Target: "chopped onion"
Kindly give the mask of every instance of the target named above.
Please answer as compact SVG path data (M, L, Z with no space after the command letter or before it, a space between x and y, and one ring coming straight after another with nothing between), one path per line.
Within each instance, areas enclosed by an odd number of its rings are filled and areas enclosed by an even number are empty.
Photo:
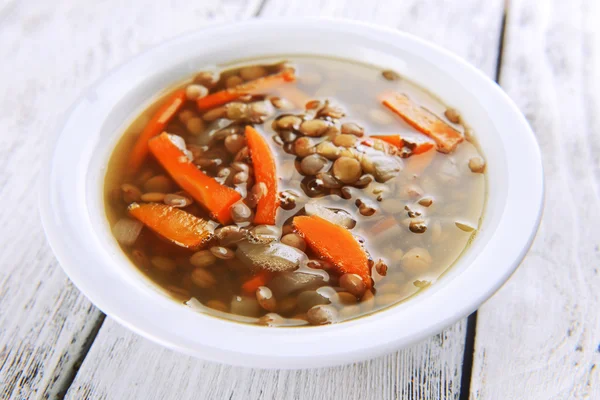
M288 272L280 274L271 280L267 285L272 291L277 300L283 298L295 292L306 290L314 290L321 286L325 285L326 283L322 276L318 275L295 271L293 272Z
M138 237L143 227L143 225L140 221L128 218L121 218L113 227L113 233L118 242L126 246L130 246L134 244Z
M282 235L282 229L276 226L272 225L258 225L250 229L247 233L247 238L251 243L258 244L267 244L280 239Z
M236 252L236 256L249 267L256 267L273 271L286 271L296 269L302 261L307 258L306 254L295 248L278 242L274 242L266 244L253 244L247 241L238 243L238 248Z
M352 229L356 225L356 221L345 211L339 209L335 210L319 205L315 203L307 203L305 206L305 213L310 216L315 215L320 217L328 221L347 228Z

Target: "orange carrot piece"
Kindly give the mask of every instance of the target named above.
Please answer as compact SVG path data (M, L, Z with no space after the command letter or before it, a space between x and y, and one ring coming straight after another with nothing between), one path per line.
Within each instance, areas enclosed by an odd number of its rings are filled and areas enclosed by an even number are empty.
M253 165L256 184L263 183L266 187L266 192L258 201L254 221L255 224L274 225L279 204L277 185L276 162L272 151L268 143L260 133L251 126L246 126L245 130L245 134Z
M266 270L262 270L242 284L241 288L244 293L249 294L254 294L260 286L265 286L270 280L272 276L272 272Z
M453 128L428 110L415 104L404 94L391 93L383 96L381 101L384 105L403 119L409 124L419 131L432 138L436 143L438 151L445 153L449 153L453 151L459 143L461 143L464 139L460 132Z
M421 143L416 143L415 147L411 150L413 155L418 155L426 152L434 148L435 147L434 143L428 142L419 142Z
M149 141L149 146L150 150L154 156L163 167L181 188L192 196L196 201L206 209L222 224L226 224L231 221L230 208L235 202L241 199L241 195L233 189L221 184L198 169L171 140L167 133L163 133Z
M214 223L194 216L182 210L164 204L156 203L133 203L127 208L130 214L159 235L179 246L190 249L195 249L199 248L212 238L214 231Z
M406 141L399 135L371 135L370 137L382 140L400 149L402 149L407 143L409 146L409 148L412 147L412 154L416 155L421 154L435 147L435 143L428 141L418 142Z
M149 152L148 141L162 132L168 123L179 110L185 102L186 98L185 89L180 89L171 95L152 117L138 138L131 152L129 160L127 173L131 176L135 175L144 161Z
M410 173L417 174L421 174L431 163L435 157L436 152L431 148L430 150L420 154L415 153L410 157L406 161L406 171Z
M229 89L225 89L198 99L197 101L197 105L200 111L205 111L225 104L247 94L253 94L270 89L282 83L295 81L296 77L294 71L290 70L286 70L281 72L260 78L252 81L246 82Z
M374 138L382 140L400 149L404 146L404 141L400 135L371 135L372 138Z
M340 274L349 273L356 274L360 276L369 288L372 284L367 254L348 229L328 221L320 217L314 216L298 216L293 218L293 224L300 234L305 240L311 249L324 259L332 263L337 269Z

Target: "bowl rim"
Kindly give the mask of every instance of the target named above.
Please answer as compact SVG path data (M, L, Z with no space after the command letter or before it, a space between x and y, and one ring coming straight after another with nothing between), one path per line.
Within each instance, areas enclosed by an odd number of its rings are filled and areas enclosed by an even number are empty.
M238 365L274 368L300 368L335 365L372 358L411 344L435 333L472 312L507 280L522 260L534 239L542 215L544 192L541 153L533 132L517 107L498 85L477 69L445 49L407 33L367 23L333 18L296 18L275 20L265 19L210 25L200 30L182 35L147 50L111 71L85 91L68 112L47 158L41 180L40 213L46 236L61 266L75 285L97 306L108 315L135 332L167 347L205 359ZM243 351L237 343L217 342L190 341L189 330L194 325L179 321L188 333L187 337L165 327L165 332L148 322L155 310L120 307L127 299L120 295L111 293L110 289L95 287L93 276L87 276L79 265L86 260L85 254L75 251L72 243L67 243L61 232L69 232L73 224L60 213L57 201L61 196L55 174L63 167L56 156L65 131L72 129L73 115L83 108L92 106L88 99L133 64L150 60L158 53L187 40L194 40L218 31L222 32L288 29L300 31L327 20L327 29L341 34L354 31L373 36L376 41L384 35L419 50L424 57L433 55L445 63L445 68L453 67L465 82L469 80L488 96L487 100L503 111L489 118L506 118L505 123L521 135L523 144L516 154L524 157L515 161L527 170L523 175L515 174L511 165L507 166L509 170L509 191L514 185L528 190L529 202L524 205L527 215L520 222L510 221L510 228L520 227L517 240L510 236L510 231L502 231L500 237L506 239L508 243L495 243L494 250L500 265L488 271L481 269L462 272L468 274L438 290L420 303L419 312L426 312L432 319L426 323L420 322L406 333L394 335L385 330L399 327L388 317L380 316L400 306L394 306L378 313L379 317L366 316L355 320L325 327L273 329L220 320L207 322L206 318L216 319L199 314L203 324L213 327L219 334L240 335L246 343L262 343L260 350ZM332 349L310 345L316 340L325 341L329 339L344 343ZM173 312L170 306L161 302L156 304L161 313ZM81 247L97 245L92 238ZM77 200L85 202L85 193L78 193ZM296 346L293 352L288 352L290 344ZM365 322L369 322L373 325L365 330ZM382 334L372 337L373 333L382 330ZM86 168L78 174L87 174ZM512 216L504 214L507 221ZM360 338L369 340L356 342ZM108 275L107 280L116 278ZM479 285L472 285L474 279ZM516 195L513 190L511 200Z

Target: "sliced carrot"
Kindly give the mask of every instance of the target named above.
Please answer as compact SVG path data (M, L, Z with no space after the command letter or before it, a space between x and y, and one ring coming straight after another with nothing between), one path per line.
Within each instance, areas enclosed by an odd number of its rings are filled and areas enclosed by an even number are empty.
M371 135L372 138L374 138L382 140L400 149L404 146L404 141L400 135Z
M328 221L320 217L314 216L298 216L293 218L293 224L312 250L316 252L319 256L333 264L340 274L347 273L358 274L369 288L372 284L367 253L361 246L348 229Z
M251 126L246 126L245 131L246 138L254 169L255 179L257 184L263 183L266 187L266 192L258 201L254 221L255 224L274 225L279 204L277 185L276 162L272 151L268 143L260 133Z
M205 111L225 104L247 94L253 94L270 89L282 83L295 81L296 77L294 71L290 70L286 70L281 72L260 78L252 81L246 82L229 89L222 90L218 92L208 95L197 100L197 105L200 111Z
M273 273L270 271L262 270L242 284L241 288L244 293L249 294L254 294L260 286L265 286L269 282L271 278Z
M453 151L459 143L464 140L463 136L455 129L449 125L425 108L414 103L404 94L393 93L382 96L382 103L416 129L430 137L436 142L437 148L440 152L449 153Z
M181 188L188 193L201 205L211 213L213 217L223 224L227 224L231 220L230 211L230 207L236 202L241 199L241 195L233 189L221 184L198 169L171 140L168 134L163 132L163 133L149 141L149 146L150 150L157 160Z
M186 99L185 89L181 89L172 94L164 103L152 117L138 138L130 154L127 173L131 176L135 175L147 156L149 151L148 144L149 140L162 132L168 123L184 104Z
M371 135L370 137L382 140L398 148L398 149L402 149L406 144L411 150L412 154L421 154L435 147L435 143L428 141L414 142L409 140L405 140L399 135Z
M426 152L434 148L436 144L429 142L421 142L419 143L415 143L415 147L413 147L412 152L413 155L418 155Z
M163 204L157 203L145 203L143 204L133 203L127 208L130 214L156 233L175 244L190 249L196 249L200 247L212 238L214 230L214 223L194 216L180 209Z
M420 154L415 153L410 157L406 161L406 171L410 173L417 174L421 174L431 163L435 157L436 152L431 148L430 150Z

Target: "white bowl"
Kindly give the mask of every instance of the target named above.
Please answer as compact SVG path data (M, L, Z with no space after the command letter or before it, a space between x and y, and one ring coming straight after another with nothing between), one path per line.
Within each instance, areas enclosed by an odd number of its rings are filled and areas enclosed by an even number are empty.
M173 40L150 50L117 69L91 87L72 109L56 140L54 151L42 177L41 214L48 239L62 267L78 288L105 313L134 331L163 345L204 359L238 365L269 368L298 368L330 366L372 358L399 349L438 332L472 312L504 283L522 260L534 236L541 215L543 196L543 174L540 152L533 133L519 110L497 85L472 66L443 49L404 33L360 23L336 20L296 19L275 21L259 20L212 27ZM451 269L423 293L403 303L372 315L347 322L322 327L270 328L233 322L198 313L162 294L132 266L113 238L105 214L102 194L105 169L112 150L127 124L166 87L205 66L258 56L273 56L295 54L323 55L355 60L393 69L436 94L448 104L458 109L475 131L487 160L488 200L481 228L472 244Z

